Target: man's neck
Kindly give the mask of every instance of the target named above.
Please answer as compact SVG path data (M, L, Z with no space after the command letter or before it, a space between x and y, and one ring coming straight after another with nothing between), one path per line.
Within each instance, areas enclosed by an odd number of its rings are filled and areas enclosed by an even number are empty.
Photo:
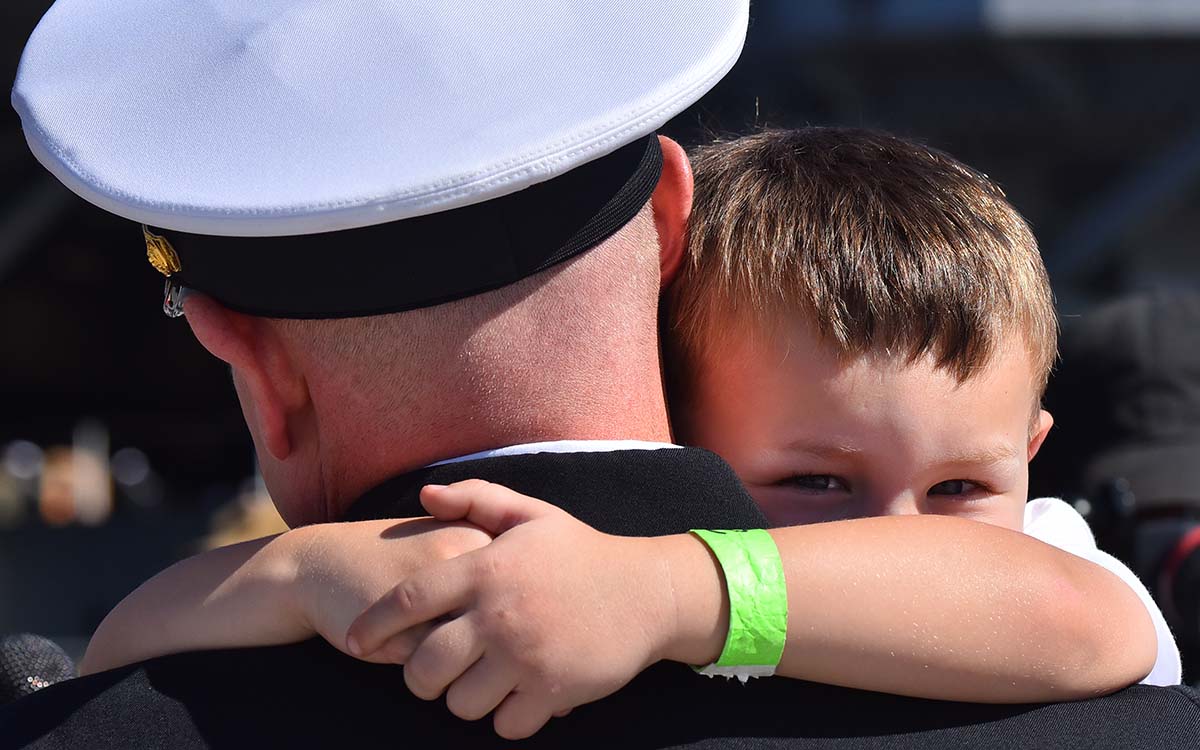
M391 334L412 341L411 357L394 348L359 380L341 375L345 368L322 368L320 383L311 383L318 416L325 494L332 510L341 510L369 488L389 478L442 460L517 444L565 440L612 440L671 441L658 342L658 259L629 249L624 242L608 243L539 276L488 295L439 308L405 314Z
M665 444L672 440L661 395L656 403L647 399L629 399L606 410L596 409L597 418L583 419L573 408L554 410L547 408L535 414L506 414L502 411L448 409L440 411L416 408L412 416L425 416L411 422L403 435L372 435L370 428L354 430L349 425L336 454L324 456L323 467L337 467L337 471L327 471L323 482L330 514L336 518L363 493L391 477L440 462L520 445L566 441L634 441L651 444ZM634 410L626 409L633 404L640 404Z

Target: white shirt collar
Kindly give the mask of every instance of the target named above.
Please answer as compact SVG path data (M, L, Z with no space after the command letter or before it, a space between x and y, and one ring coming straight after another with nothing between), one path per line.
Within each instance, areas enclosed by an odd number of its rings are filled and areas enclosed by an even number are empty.
M430 465L435 466L473 460L505 456L524 455L539 453L575 453L638 450L676 449L682 447L672 444L632 440L565 440L522 444L483 451L465 456L440 461Z

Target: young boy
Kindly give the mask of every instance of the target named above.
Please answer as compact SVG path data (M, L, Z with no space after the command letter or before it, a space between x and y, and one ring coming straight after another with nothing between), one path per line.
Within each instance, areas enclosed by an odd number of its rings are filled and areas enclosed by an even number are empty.
M779 675L930 698L1018 702L1084 698L1136 682L1173 683L1180 679L1178 651L1150 595L1123 565L1097 549L1082 518L1060 500L1027 500L1027 466L1052 425L1039 403L1056 351L1056 324L1049 285L1030 230L992 182L943 154L896 138L866 131L813 128L757 134L699 151L688 265L670 295L674 424L683 440L717 452L734 468L776 529L771 533L782 558L789 613ZM405 663L405 680L416 695L431 699L444 693L454 714L477 719L496 709L496 729L509 738L531 735L554 715L611 693L655 660L713 663L727 640L730 607L720 565L694 535L630 540L601 534L545 503L479 481L424 490L424 506L439 520L466 520L496 535L494 541L399 581L387 574L386 521L312 527L185 561L145 584L106 619L90 646L84 669L95 670L176 650L295 641L316 632L360 659Z

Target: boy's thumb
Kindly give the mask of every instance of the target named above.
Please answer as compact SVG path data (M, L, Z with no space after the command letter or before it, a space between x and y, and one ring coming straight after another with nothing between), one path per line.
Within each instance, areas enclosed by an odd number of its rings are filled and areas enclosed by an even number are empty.
M428 485L422 489L420 499L427 512L441 521L467 521L495 535L500 535L514 527L534 519L562 511L547 503L515 492L505 487L480 480L469 480L446 486Z

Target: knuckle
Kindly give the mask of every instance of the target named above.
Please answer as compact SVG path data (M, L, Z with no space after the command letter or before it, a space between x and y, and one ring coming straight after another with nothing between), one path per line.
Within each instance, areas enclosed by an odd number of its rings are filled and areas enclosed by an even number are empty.
M420 663L410 662L403 667L405 682L410 691L418 698L429 701L438 698L441 691L432 681L426 670Z
M498 714L494 720L494 728L496 733L505 740L518 740L525 739L528 735L521 733L516 721L508 718L506 714Z
M465 690L460 688L455 684L449 689L446 697L448 709L456 716L464 720L475 721L483 718L489 712Z
M506 740L521 740L529 738L542 726L521 711L513 710L498 712L494 720L494 726L496 733Z
M552 656L547 634L542 632L536 622L537 609L525 607L523 602L507 599L490 603L479 609L478 629L486 641L503 649L509 657L526 672L540 670L551 661Z
M418 587L412 580L406 580L396 585L392 590L390 596L395 607L401 612L408 612L414 609L420 602L420 592Z
M493 604L482 610L481 630L486 638L490 641L509 646L523 639L518 627L518 618L511 608L502 604Z
M551 660L544 650L535 650L527 656L524 668L524 672L530 685L535 686L538 691L551 698L557 697L561 692L561 685L557 672L551 665Z

